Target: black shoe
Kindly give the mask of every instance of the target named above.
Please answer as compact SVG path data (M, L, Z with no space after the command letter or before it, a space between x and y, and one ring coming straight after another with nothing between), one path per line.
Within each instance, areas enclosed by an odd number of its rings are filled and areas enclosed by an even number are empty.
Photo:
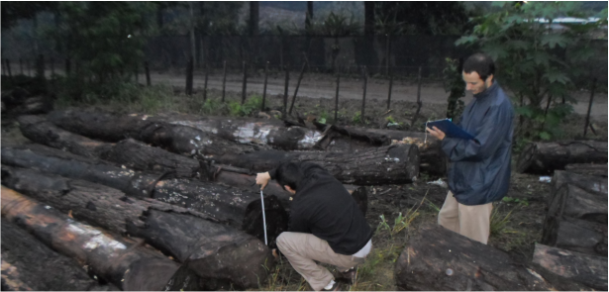
M342 280L352 285L353 284L356 282L357 270L356 268L352 268L348 270L343 272L340 272L338 277L337 278L337 279Z
M330 289L326 289L324 288L320 291L342 291L341 288L342 288L340 284L341 283L335 282L331 288Z

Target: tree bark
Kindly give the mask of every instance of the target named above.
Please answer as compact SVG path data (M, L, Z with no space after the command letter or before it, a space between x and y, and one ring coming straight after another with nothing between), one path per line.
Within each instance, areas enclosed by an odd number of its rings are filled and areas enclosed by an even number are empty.
M543 234L541 243L547 245L589 254L607 256L607 226L599 223L570 218L548 217L544 225Z
M253 288L266 279L268 270L264 268L265 263L269 269L274 263L270 251L259 239L229 227L207 221L203 214L150 199L142 200L128 198L118 190L84 181L61 177L32 170L2 166L2 184L65 213L72 212L74 218L114 232L143 238L147 243L186 264L199 276L205 278L225 279L242 288Z
M257 172L268 171L279 166L282 162L293 161L307 161L316 163L328 170L334 177L343 183L361 185L398 184L409 183L415 180L418 175L419 158L418 147L411 145L395 145L366 149L349 153L345 152L304 151L286 152L278 150L269 150L237 155L227 154L219 157L207 158L219 163L247 169Z
M325 150L349 152L372 147L386 146L394 144L413 144L419 146L420 158L420 171L435 175L445 175L448 165L446 157L441 148L441 144L439 140L431 136L425 137L425 133L409 131L404 131L381 129L372 129L348 126L343 126L331 125L324 128L325 133L324 137L319 143L320 147Z
M549 208L547 217L568 217L576 219L581 219L596 222L603 224L607 224L608 209L607 204L607 194L592 192L588 192L574 185L568 184L560 188L555 195L555 198Z
M567 171L584 175L589 175L598 176L602 177L607 178L608 170L608 164L569 164L564 167Z
M178 264L168 259L159 253L141 246L130 240L113 236L91 226L74 221L67 216L23 196L12 190L2 187L1 193L2 214L6 220L20 224L51 248L88 266L94 274L123 290L128 291L142 290L146 291L161 290L179 267Z
M35 169L67 177L85 180L117 189L132 197L141 198L152 198L175 205L192 209L204 214L210 220L227 224L263 240L262 208L259 193L246 192L230 187L212 183L182 179L163 180L163 175L143 173L121 168L95 160L89 159L39 145L30 145L19 148L3 147L1 153L2 163L9 165ZM287 228L288 216L284 208L275 196L267 196L264 201L267 220L267 228L269 241L273 244L276 237Z
M574 185L588 192L599 193L607 195L608 183L606 178L599 177L579 174L570 172L571 171L556 170L552 178L552 189L548 196L547 205L549 208L551 204L559 190L564 186L570 184Z
M448 291L459 290L463 291L478 290L494 291L523 290L551 290L565 288L561 285L549 283L536 273L534 268L525 266L510 259L509 255L490 246L481 244L437 225L423 227L419 233L412 238L398 259L395 270L395 276L398 289L405 290L437 291L441 290Z
M560 170L564 169L567 164L582 163L586 163L607 164L608 158L608 153L607 142L588 140L573 140L575 141L552 142L537 142L527 145L522 151L517 163L517 171L521 173L525 173L546 174L551 173L556 169Z
M134 114L128 116L98 111L77 109L55 111L49 114L49 121L62 128L89 137L114 142L118 141L126 137L133 137L150 122L164 122L169 124L193 127L211 135L215 135L227 140L243 144L250 144L271 146L275 148L288 150L299 149L312 149L322 137L321 132L298 127L287 127L279 120L236 119L220 117L200 117L181 115L150 116L146 115Z
M538 264L552 272L567 279L584 284L595 289L607 291L608 287L608 278L607 257L593 256L553 247L546 246L541 244L536 244L533 259L533 263Z
M42 291L78 291L101 290L107 289L91 278L75 261L54 251L36 239L30 234L7 220L2 220L1 224L2 232L2 239L1 243L2 249L2 290L19 291L31 290Z

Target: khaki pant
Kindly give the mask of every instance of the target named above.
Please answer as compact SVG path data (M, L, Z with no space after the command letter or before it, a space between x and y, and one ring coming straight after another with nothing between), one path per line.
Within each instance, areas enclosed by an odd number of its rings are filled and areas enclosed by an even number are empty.
M492 208L492 203L481 205L469 206L458 203L451 192L449 191L445 201L438 215L438 224L452 231L487 245L490 234L490 219Z
M292 266L298 273L302 275L309 284L315 291L319 291L329 284L335 277L324 267L316 263L316 261L336 266L339 271L345 271L355 266L364 262L364 258L359 258L348 255L343 255L335 253L329 245L327 241L321 239L311 234L306 233L288 232L284 232L279 235L276 241L278 247L281 252L288 260Z

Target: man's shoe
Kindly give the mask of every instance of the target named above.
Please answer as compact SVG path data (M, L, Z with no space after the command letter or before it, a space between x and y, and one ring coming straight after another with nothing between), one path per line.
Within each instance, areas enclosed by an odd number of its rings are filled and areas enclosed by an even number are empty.
M330 289L326 289L324 288L320 291L342 291L341 288L342 288L340 283L339 282L335 282L333 286Z
M341 280L345 281L350 284L354 284L356 282L357 270L356 268L352 268L348 270L343 272L340 272L338 277L337 278Z

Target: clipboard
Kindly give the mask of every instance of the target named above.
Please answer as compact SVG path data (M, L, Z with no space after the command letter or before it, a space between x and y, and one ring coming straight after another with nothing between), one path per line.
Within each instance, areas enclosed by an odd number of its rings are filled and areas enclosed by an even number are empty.
M447 137L452 138L457 138L469 140L470 139L475 139L475 137L465 131L456 125L449 119L441 119L443 120L430 121L426 123L426 127L431 128L435 126L437 128L445 133Z

